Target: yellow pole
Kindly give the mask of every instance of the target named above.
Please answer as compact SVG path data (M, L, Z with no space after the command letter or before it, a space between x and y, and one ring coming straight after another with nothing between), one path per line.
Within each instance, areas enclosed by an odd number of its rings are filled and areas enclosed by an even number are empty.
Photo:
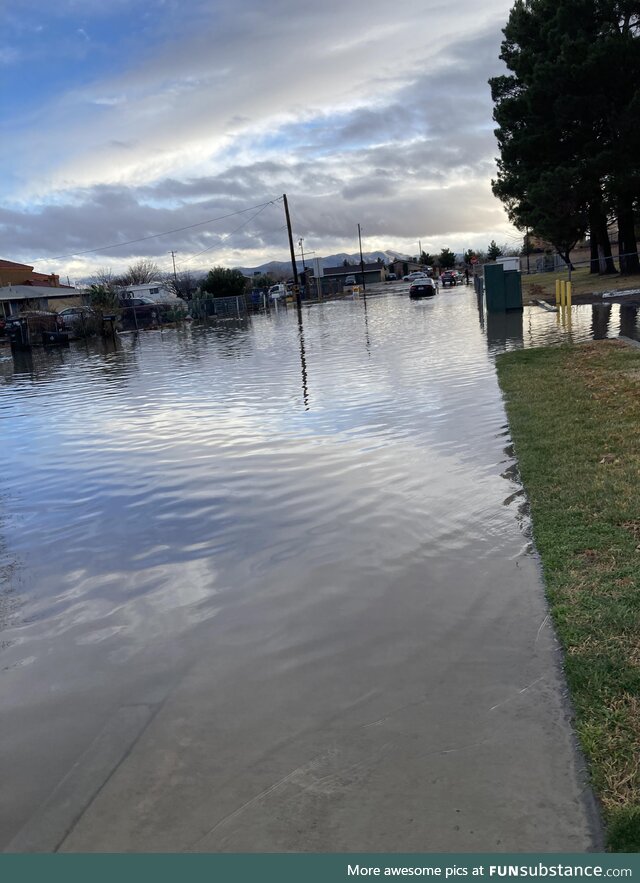
M572 282L567 280L566 287L566 302L568 307L571 307L572 291Z
M555 294L556 306L560 306L560 287L561 283L559 279L556 279L555 282L556 291Z
M560 288L560 302L562 307L566 306L566 281L561 279Z

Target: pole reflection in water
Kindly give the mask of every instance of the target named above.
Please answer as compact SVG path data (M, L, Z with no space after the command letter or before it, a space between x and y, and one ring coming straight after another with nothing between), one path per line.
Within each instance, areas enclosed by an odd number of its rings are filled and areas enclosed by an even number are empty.
M633 304L620 304L620 335L630 338L635 340L639 338L637 326L637 320L638 306Z
M368 323L367 300L365 295L363 303L364 305L364 313L365 335L365 339L367 352L369 357L371 357L369 332Z
M485 328L484 311L484 296L482 292L478 291L476 294L478 311L479 315L480 328L484 332Z
M592 304L592 330L594 339L603 339L607 337L609 323L611 318L611 314L612 308L611 304Z
M307 370L305 351L304 332L301 306L298 303L297 308L299 339L301 365L303 398L306 411L310 410L308 389Z

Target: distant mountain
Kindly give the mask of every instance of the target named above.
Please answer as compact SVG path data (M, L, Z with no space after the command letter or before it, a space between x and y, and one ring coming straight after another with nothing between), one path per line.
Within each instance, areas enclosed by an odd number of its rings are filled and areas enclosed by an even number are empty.
M360 253L339 253L323 257L305 256L305 264L315 270L317 260L322 268L341 265L346 259L349 264L358 265L360 261ZM249 277L260 274L277 275L291 275L291 261L272 261L255 267L237 267L244 275ZM388 263L396 258L407 259L407 256L391 250L382 251L363 252L363 259L365 263L372 263L380 259ZM296 255L298 272L302 269L302 259Z

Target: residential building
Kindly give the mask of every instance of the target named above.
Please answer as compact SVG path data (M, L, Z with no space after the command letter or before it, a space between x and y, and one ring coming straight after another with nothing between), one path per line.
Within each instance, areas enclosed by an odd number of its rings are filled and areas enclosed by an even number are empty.
M8 317L26 309L59 311L67 307L79 305L82 301L82 292L68 285L60 285L59 275L35 272L33 266L7 260L0 260L0 317Z
M41 310L58 312L68 307L79 306L83 301L83 291L67 286L58 287L45 285L24 284L22 285L7 285L0 287L0 317L6 318L25 310Z
M11 285L15 285L22 286L27 285L50 288L68 287L70 286L61 286L58 274L46 274L35 272L33 266L6 260L0 260L0 287L5 287Z
M390 263L388 268L389 272L394 273L399 280L410 273L425 270L424 266L418 262L410 259L399 259L399 258Z
M324 288L324 281L337 282L339 286L343 287L348 276L356 277L356 284L362 285L363 273L360 264L345 264L335 267L325 267L322 276ZM384 263L380 262L364 263L364 279L365 283L369 283L384 282L387 277L387 269Z

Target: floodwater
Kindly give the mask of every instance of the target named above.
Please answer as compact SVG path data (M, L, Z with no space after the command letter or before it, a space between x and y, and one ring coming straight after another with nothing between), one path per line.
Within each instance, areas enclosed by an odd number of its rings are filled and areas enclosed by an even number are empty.
M473 291L465 288L418 303L396 293L304 309L302 327L294 308L241 321L119 338L15 358L0 349L0 426L3 460L0 494L0 847L13 849L277 851L584 850L594 845L595 831L570 732L557 663L493 362L496 351L622 333L638 338L637 314L624 307L573 308L571 321L535 307L501 317L485 316Z

